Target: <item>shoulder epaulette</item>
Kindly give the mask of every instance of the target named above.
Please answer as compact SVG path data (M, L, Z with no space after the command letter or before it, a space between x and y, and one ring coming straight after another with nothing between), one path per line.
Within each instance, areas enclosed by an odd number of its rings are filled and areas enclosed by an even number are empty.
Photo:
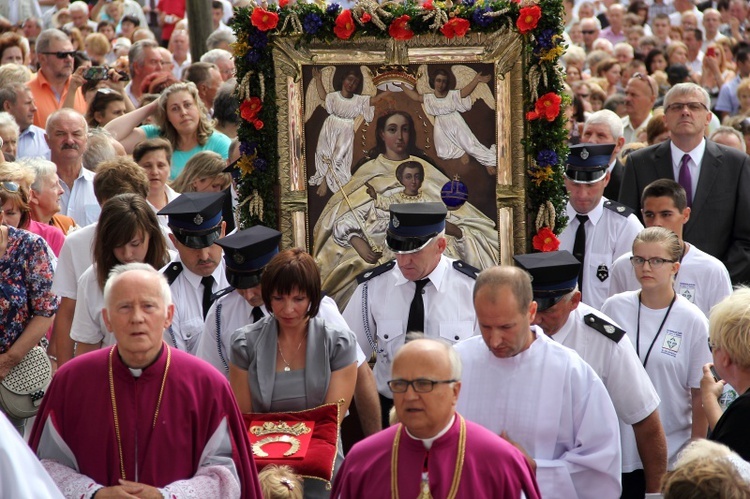
M163 272L163 274L166 278L170 286L173 284L173 283L181 273L183 269L182 263L178 261L170 262L170 263Z
M635 213L635 211L629 207L612 200L608 200L604 202L604 207L626 218L631 215Z
M475 280L480 272L480 270L460 260L453 261L453 268L458 271L462 273Z
M357 283L360 284L369 280L390 270L395 266L395 260L392 260L372 269L366 271L362 273L357 276Z
M233 286L229 286L212 294L211 299L212 302L232 292L235 288Z
M625 331L601 318L593 314L588 314L584 316L584 321L586 325L594 329L616 343L620 341L626 333Z

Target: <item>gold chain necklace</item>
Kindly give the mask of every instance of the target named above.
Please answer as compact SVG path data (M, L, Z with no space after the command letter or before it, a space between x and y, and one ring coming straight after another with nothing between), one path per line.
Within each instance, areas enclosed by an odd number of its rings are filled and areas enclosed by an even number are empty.
M123 456L122 444L117 407L114 385L113 368L113 355L115 348L114 346L110 349L109 356L109 368L108 372L109 376L109 384L113 413L114 423L118 448L120 469L122 479L125 481L126 477ZM159 412L163 394L167 377L171 362L171 349L166 345L167 351L167 359L156 407L152 424L152 429L155 428Z
M446 499L455 499L457 494L465 456L466 432L466 427L464 418L457 414L460 424L460 429L458 447L454 472L450 489ZM395 436L392 450L391 465L391 499L399 499L398 486L398 451L403 424L401 424ZM425 497L421 494L420 497Z
M277 338L277 345L279 353L285 366L283 370L286 372L290 372L291 371L291 367L289 362L287 362L284 356L280 346L280 342ZM299 344L297 349L295 350L295 354L300 350L302 343L305 341L307 334L306 332L305 335Z

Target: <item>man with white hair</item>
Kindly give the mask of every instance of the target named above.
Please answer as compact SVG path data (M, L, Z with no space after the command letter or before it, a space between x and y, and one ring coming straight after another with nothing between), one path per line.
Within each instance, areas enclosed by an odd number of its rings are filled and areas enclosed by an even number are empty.
M57 172L64 192L61 199L61 212L65 215L72 217L82 228L97 221L101 210L94 193L93 181L95 173L83 168L82 160L87 144L88 125L82 115L69 108L64 108L51 115L47 121L46 131L48 144L51 150L51 161L57 165Z
M7 158L9 154L15 159L17 156L17 147L20 130L12 115L6 112L0 112L0 139L2 139L2 145L0 149Z
M633 46L626 42L620 42L614 45L613 53L615 57L621 65L623 69L634 59L634 50Z
M36 52L40 69L28 84L34 97L37 108L34 117L34 124L39 127L46 127L47 119L52 113L61 108L66 99L69 89L74 66L74 57L75 51L67 34L56 29L42 31L36 42ZM75 90L74 109L83 115L87 109L87 104L80 87Z
M96 32L97 28L97 23L89 18L89 11L88 4L84 1L79 0L72 2L68 8L72 21L64 25L62 29L69 30L74 27L80 29L88 25L88 27L92 32Z
M42 157L49 160L50 150L45 139L45 131L32 123L37 109L33 96L29 87L21 83L12 83L6 86L0 87L0 110L11 114L19 126L20 132L18 139L16 158L33 157Z
M594 43L599 37L601 30L601 22L595 17L581 19L580 24L584 44L584 48L587 54L593 50L594 50Z
M218 68L224 82L234 77L235 73L235 66L232 54L226 50L220 49L214 49L207 52L200 58L200 62L211 63L215 64Z
M738 150L744 153L747 152L744 136L735 128L727 126L721 126L710 135L709 139L715 142Z
M618 3L614 3L607 8L606 17L610 25L603 29L600 36L609 41L614 45L626 40L626 36L623 30L623 22L626 12L626 8L622 5Z
M609 110L600 110L590 115L586 121L581 139L583 143L602 144L615 144L609 163L608 170L610 174L610 179L608 184L604 190L604 196L608 199L618 199L620 187L625 167L618 158L618 155L625 143L621 118L615 113Z
M188 33L183 29L175 29L170 37L168 50L172 53L172 62L173 66L172 71L174 77L178 80L182 80L184 71L190 66L192 62Z
M708 48L709 44L716 43L723 39L728 38L718 31L722 23L720 12L716 9L712 8L708 8L703 11L703 19L704 37L702 49L704 53Z
M162 339L163 331L170 325L174 312L169 285L159 273L147 264L134 263L115 267L105 285L103 319L118 345L81 356L58 370L44 398L29 443L59 487L74 497L181 497L185 496L262 498L255 467L241 414L226 379L208 364L190 355L167 346Z
M646 127L652 115L652 109L658 95L658 87L655 80L651 76L641 73L634 73L627 83L625 91L625 104L627 116L622 118L623 132L626 144L636 141L639 130Z
M131 80L125 88L127 94L135 107L139 106L139 101L143 94L141 90L141 86L145 78L151 74L162 70L162 60L158 50L158 44L151 40L142 40L132 44L128 53L129 65L129 69Z

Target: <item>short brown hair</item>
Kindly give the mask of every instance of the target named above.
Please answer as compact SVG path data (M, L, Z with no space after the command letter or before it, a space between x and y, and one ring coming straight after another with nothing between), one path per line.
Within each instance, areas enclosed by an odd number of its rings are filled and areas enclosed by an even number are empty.
M150 186L149 180L144 170L137 164L128 158L121 157L100 163L94 178L94 192L98 202L101 204L119 194L128 193L133 193L141 196L145 199L148 195Z
M135 147L133 151L133 158L136 163L140 163L140 162L146 154L159 150L164 150L167 157L167 161L171 164L173 151L171 144L166 140L162 138L153 138L155 139L150 139L139 142Z
M273 294L289 294L295 289L306 294L310 301L310 307L306 315L308 317L313 317L317 315L322 297L320 272L313 258L299 247L282 251L273 257L264 269L261 279L261 294L267 309L272 311L271 298Z

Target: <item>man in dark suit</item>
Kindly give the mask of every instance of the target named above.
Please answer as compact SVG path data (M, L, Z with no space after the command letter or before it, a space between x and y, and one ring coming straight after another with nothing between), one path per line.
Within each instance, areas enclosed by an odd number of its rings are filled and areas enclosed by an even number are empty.
M682 83L672 87L665 97L665 122L670 132L671 140L631 153L625 172L619 198L621 203L641 212L640 197L645 186L657 179L666 178L678 181L686 189L688 204L692 209L691 216L684 229L684 239L719 259L726 265L734 284L750 282L750 157L738 151L704 139L705 128L711 120L709 94L701 87L692 83Z
M603 144L616 144L609 163L608 170L610 174L609 184L604 188L604 198L617 201L625 168L617 157L625 142L623 135L623 127L621 119L617 114L609 110L601 110L591 114L585 123L582 138L582 143Z

